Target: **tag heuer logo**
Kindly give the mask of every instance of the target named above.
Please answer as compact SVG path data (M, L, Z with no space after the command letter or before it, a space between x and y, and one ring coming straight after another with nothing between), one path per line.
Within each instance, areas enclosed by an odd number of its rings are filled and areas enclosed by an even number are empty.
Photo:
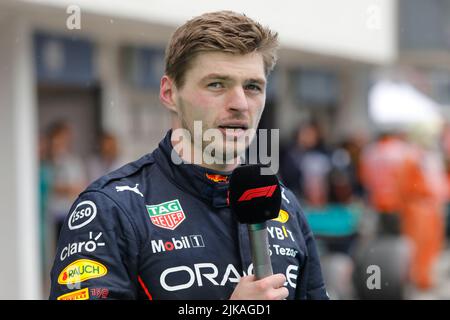
M185 215L178 200L174 200L166 202L156 205L146 205L146 207L150 217L152 223L157 226L163 228L173 230L180 224L185 220Z

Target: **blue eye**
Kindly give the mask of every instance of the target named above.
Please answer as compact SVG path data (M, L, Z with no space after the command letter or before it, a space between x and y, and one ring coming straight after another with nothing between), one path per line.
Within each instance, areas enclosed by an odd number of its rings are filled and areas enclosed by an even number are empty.
M262 90L260 86L258 85L253 84L249 84L245 86L245 88L246 90L255 91L261 92Z
M224 87L222 83L220 82L212 82L214 83L209 83L208 86L210 88L219 89Z

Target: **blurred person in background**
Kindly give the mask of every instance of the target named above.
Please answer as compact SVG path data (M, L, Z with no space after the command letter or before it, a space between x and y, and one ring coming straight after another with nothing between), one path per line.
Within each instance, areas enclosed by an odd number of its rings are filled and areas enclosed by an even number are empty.
M398 132L390 131L383 131L374 142L368 145L363 149L360 166L360 173L361 181L367 193L369 205L379 214L379 234L392 235L398 235L400 232L400 218L401 196L399 186L400 176L404 163L404 158L411 149L409 145Z
M346 150L342 148L337 148L332 152L332 156L330 160L331 168L326 177L327 186L326 190L328 191L325 204L321 207L305 206L305 211L312 230L322 241L326 246L326 250L330 252L340 252L351 256L354 241L358 232L358 227L363 208L357 197L355 196L353 187L351 158Z
M349 168L348 168L351 180L353 192L355 196L362 198L364 195L365 191L361 181L361 173L359 169L360 167L361 157L363 148L369 143L369 139L366 133L361 130L350 134L344 139L342 143L341 148L347 152L350 158Z
M446 174L447 180L447 185L450 186L450 124L449 122L446 122L443 127L442 132L440 139L440 147L442 151ZM445 227L447 241L450 239L450 187L449 187L447 191L447 201L445 215L445 221L446 229Z
M343 144L332 152L330 162L331 168L326 177L328 192L325 205L320 207L308 206L304 208L307 219L317 240L322 263L325 281L331 298L342 299L350 299L354 297L351 277L354 267L353 257L355 246L358 240L360 222L364 212L364 208L354 190L353 162Z
M363 148L359 167L361 180L367 196L366 200L369 208L373 210L373 214L376 218L374 232L360 243L355 259L354 285L359 298L366 299L404 299L406 294L407 286L410 280L411 258L411 244L402 232L404 223L402 201L404 201L402 187L404 178L405 160L411 152L411 144L405 140L404 133L393 129L389 126L380 128L379 134L375 140ZM380 268L383 280L378 290L371 290L366 286L367 270L368 266L376 266Z
M372 250L385 253L374 254L385 258L386 269L391 278L391 285L403 286L405 281L412 281L416 289L423 290L431 289L434 285L433 272L433 267L439 256L443 243L443 217L447 188L443 166L440 157L432 147L437 141L437 137L429 131L424 130L419 126L412 126L404 132L385 132L373 143L366 147L363 153L361 165L361 174L363 183L368 193L368 202L379 215L378 243L372 243ZM406 275L402 272L406 265L402 260L410 260ZM397 296L403 297L404 293L397 291ZM385 294L393 293L389 288Z
M62 225L71 205L78 195L86 186L87 181L84 167L81 159L72 153L72 143L73 136L72 129L68 122L64 121L60 121L53 124L49 130L49 162L52 172L52 188L49 201L49 212L53 220L55 236L57 242Z
M99 142L99 153L93 156L88 160L87 167L88 180L91 182L108 173L120 167L123 162L120 158L120 150L118 141L116 136L112 134L107 132L103 132L100 137Z
M411 128L408 136L415 142L413 149L406 158L401 179L401 208L403 220L402 232L412 241L414 247L411 274L412 280L418 289L425 290L433 288L436 284L433 269L444 247L445 211L447 200L448 188L444 165L438 146L439 125L418 125Z
M286 153L283 157L280 172L282 179L286 186L294 191L299 198L303 199L305 204L318 207L323 206L326 202L328 190L327 181L327 175L331 169L330 158L325 148L320 130L316 123L311 122L300 126L296 133L294 144Z

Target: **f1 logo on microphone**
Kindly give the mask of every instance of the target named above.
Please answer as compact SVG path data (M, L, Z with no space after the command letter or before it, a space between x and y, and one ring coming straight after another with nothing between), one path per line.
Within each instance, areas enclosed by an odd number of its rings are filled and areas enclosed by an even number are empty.
M273 186L262 187L246 190L241 196L238 200L238 202L247 201L254 199L252 198L265 197L270 198L273 194L276 189L277 185L271 185Z

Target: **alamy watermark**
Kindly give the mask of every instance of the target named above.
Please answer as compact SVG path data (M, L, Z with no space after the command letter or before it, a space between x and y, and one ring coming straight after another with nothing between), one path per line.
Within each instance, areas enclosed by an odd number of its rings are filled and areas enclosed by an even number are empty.
M366 27L371 30L377 31L381 30L381 9L379 5L377 4L373 4L366 8Z
M70 30L75 30L73 29L80 30L81 28L81 8L77 5L71 5L67 7L66 12L69 15L66 20L66 27Z
M176 166L186 161L189 163L200 165L205 164L210 165L215 164L219 165L238 164L242 163L253 164L262 164L266 166L261 169L261 175L269 175L278 172L279 166L279 129L271 129L270 132L266 129L248 129L228 128L224 129L212 128L204 130L202 125L202 121L194 121L194 128L192 133L186 129L175 129L172 133L173 150L171 156L171 160Z
M377 265L369 265L367 268L367 274L371 274L370 275L367 279L366 284L368 289L371 290L375 290L373 289L380 290L381 288L381 268Z

